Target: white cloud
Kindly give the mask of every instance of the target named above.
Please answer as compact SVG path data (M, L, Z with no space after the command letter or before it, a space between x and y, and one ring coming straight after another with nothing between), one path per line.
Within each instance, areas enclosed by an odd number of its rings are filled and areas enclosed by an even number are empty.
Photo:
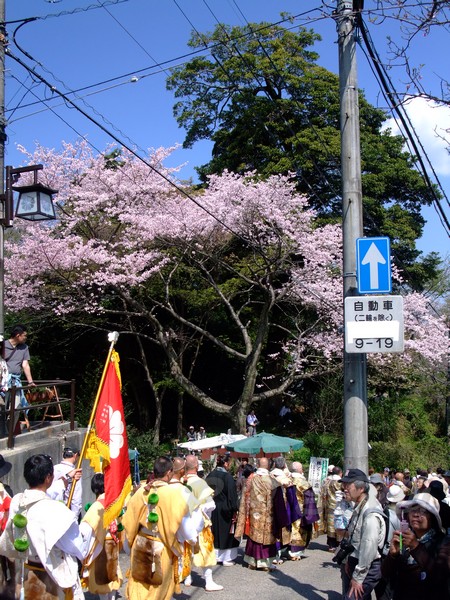
M450 113L450 107L446 106L439 106L433 101L418 97L408 99L404 106L411 122L433 166L435 171L438 176L450 176L450 155L448 151L449 143L442 139L443 137L449 139ZM390 118L382 129L390 128L395 135L401 132L395 119Z

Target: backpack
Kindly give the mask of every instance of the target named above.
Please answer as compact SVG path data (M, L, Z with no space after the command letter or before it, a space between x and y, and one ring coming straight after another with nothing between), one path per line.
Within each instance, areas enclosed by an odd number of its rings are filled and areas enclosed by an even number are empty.
M386 506L384 509L374 508L368 509L364 514L364 518L369 514L374 513L379 515L383 520L385 524L385 536L382 545L378 549L382 560L389 553L389 549L391 540L393 536L394 531L389 515L389 510Z

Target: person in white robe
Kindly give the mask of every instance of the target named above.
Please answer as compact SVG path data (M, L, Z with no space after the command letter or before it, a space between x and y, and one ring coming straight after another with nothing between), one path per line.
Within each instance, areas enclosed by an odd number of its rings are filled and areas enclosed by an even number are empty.
M82 561L87 554L91 542L92 528L87 525L78 525L75 514L61 502L51 499L46 493L53 480L53 462L48 455L40 454L29 457L24 465L24 477L29 487L22 493L16 494L11 501L9 518L5 530L0 539L0 554L21 562L21 574L20 581L26 600L36 600L44 598L48 600L84 599L79 577L77 559Z
M62 461L54 466L54 476L53 483L47 491L47 493L51 498L62 501L67 504L71 491L72 487L74 487L70 504L70 508L75 514L78 520L80 518L82 507L82 497L83 493L82 486L82 469L75 468L79 459L80 453L78 449L69 447L63 449ZM64 483L61 495L61 480Z

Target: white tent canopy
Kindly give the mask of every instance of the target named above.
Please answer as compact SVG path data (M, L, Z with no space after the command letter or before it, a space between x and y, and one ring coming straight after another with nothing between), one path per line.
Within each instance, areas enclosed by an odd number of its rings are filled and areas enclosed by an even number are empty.
M229 434L221 433L220 435L199 440L181 443L177 445L180 448L187 449L191 451L195 451L225 446L228 444L245 438L247 436L240 434L233 435Z

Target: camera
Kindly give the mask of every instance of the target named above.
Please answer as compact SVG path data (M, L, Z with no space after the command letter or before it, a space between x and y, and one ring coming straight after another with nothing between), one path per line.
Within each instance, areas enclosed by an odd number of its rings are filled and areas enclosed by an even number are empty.
M350 555L355 549L355 548L347 538L345 538L341 541L340 546L338 551L332 559L332 561L338 563L336 564L341 565L346 557Z

